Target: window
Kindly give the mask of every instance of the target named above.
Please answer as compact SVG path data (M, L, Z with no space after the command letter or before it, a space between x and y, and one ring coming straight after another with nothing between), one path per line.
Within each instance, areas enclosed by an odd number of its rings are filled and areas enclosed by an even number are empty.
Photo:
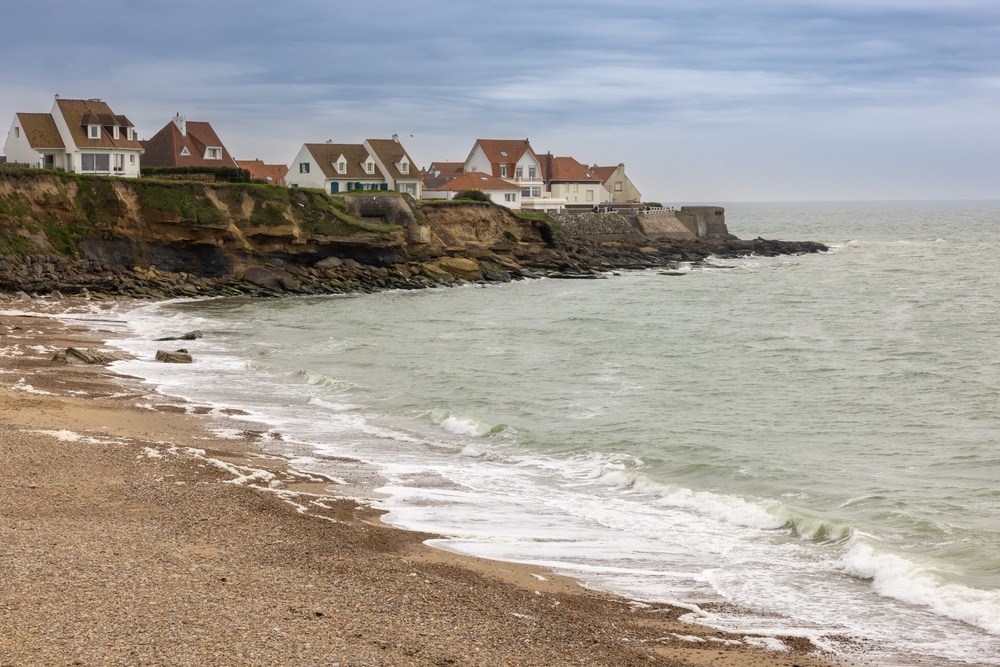
M306 162L301 162L303 163L299 163L299 173L310 173L310 163Z
M346 173L346 161L341 161L337 163L337 167L338 173L342 174Z
M89 125L89 138L95 139L100 137L100 127L96 125Z
M127 139L131 141L132 140L134 139L134 128L130 126L127 129Z
M501 164L500 167L500 177L505 178L507 177L507 165Z
M108 173L110 170L110 156L107 154L101 154L81 153L81 171L96 173L101 172Z
M365 167L366 173L370 174L374 173L374 163L370 161L369 161L365 163Z
M616 181L614 187L615 192L621 192L622 190L622 182L620 181Z
M409 163L405 161L403 161L400 165L400 169L401 173L407 174L409 170Z
M190 152L186 146L181 148L180 155L183 156L190 156Z
M135 165L136 163L136 155L134 154L130 154L129 159L130 157L130 165Z
M535 166L529 166L529 177L532 181L533 180L535 179L537 175L537 171Z
M522 188L521 195L523 197L531 197L531 189L529 188Z
M505 193L505 201L508 202L515 202L517 201L517 197L516 193Z
M124 154L114 154L114 162L115 166L114 171L118 173L124 172Z
M594 200L594 191L588 189L586 192L586 201L589 202L593 202Z
M16 140L20 138L20 128L16 126L14 128L14 136L15 140Z
M519 179L523 177L523 167L518 165L515 169L515 177Z
M120 138L120 130L119 126L115 125L113 128L113 138L117 140Z
M221 159L221 149L216 147L208 147L206 153L206 159L213 159L211 160Z
M540 186L536 186L531 188L531 196L536 198L540 198L541 196L541 188Z

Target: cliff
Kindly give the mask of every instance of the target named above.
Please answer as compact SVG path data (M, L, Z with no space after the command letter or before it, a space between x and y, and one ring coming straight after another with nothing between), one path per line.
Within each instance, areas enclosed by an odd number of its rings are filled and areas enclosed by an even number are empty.
M537 275L588 275L612 267L658 266L718 254L801 252L809 248L729 240L682 238L651 218L627 234L588 236L566 220L563 225L544 215L516 214L505 208L482 202L418 202L396 193L328 195L321 191L266 185L119 179L33 170L0 169L0 291L90 293L158 298L210 294L326 293L424 287L457 281L504 280Z

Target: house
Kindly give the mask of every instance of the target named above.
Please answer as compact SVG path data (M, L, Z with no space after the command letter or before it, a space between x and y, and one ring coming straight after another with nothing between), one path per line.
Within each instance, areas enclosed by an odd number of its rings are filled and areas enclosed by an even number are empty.
M424 190L435 189L445 184L449 181L464 173L464 163L458 162L442 162L432 162L428 168L422 172L422 181Z
M286 179L289 186L319 188L331 194L353 190L393 190L420 198L422 189L421 173L396 136L391 139L368 139L362 144L337 144L330 142L318 144L304 144L294 159Z
M545 188L540 161L532 149L529 140L499 140L477 139L464 164L464 173L480 172L488 174L520 187L521 191L521 209L559 211L564 208L565 202L552 198Z
M612 203L638 203L642 201L641 194L625 173L625 167L623 163L619 163L616 167L600 167L595 164L591 168L591 172L601 179L606 189L610 194Z
M239 167L248 171L252 179L265 181L270 184L281 185L287 184L285 178L289 170L287 165L280 164L276 165L270 164L265 164L262 160L257 159L253 160L235 160Z
M571 157L554 157L551 152L541 157L544 182L552 198L563 199L568 207L591 207L611 202L611 195L605 187L603 178L594 170Z
M521 208L521 188L504 180L483 172L460 173L448 181L433 189L424 189L422 199L451 199L458 193L468 191L480 191L487 195L492 202L516 210Z
M143 149L137 138L134 126L125 116L114 113L107 103L99 99L78 100L62 99L56 96L51 113L15 113L3 151L11 162L51 169L63 169L77 173L138 177Z
M150 139L141 141L144 150L143 165L149 167L237 167L236 162L224 145L210 123L202 121L189 121L177 113L174 118L161 129Z

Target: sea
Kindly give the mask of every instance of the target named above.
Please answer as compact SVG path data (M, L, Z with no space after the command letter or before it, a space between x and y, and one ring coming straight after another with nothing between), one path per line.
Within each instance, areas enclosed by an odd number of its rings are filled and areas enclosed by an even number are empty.
M776 257L713 258L670 275L659 270L615 271L595 280L535 279L496 284L358 295L257 300L238 298L158 302L120 310L116 346L137 356L113 368L144 380L154 391L233 414L234 427L260 430L264 448L304 471L327 476L335 493L347 458L365 463L381 480L364 500L383 510L388 524L438 535L430 545L459 553L544 566L590 587L640 601L680 604L691 622L761 637L806 636L823 648L880 665L1000 665L1000 201L725 203L728 229L741 238L821 241L831 248L826 253ZM196 330L204 336L183 343L196 360L192 365L154 363L155 339Z

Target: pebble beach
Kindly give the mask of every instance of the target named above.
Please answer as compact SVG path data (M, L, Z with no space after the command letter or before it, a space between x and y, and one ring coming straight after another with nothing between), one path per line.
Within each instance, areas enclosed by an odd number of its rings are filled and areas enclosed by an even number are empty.
M542 568L476 559L433 549L422 543L433 536L382 525L377 511L345 494L343 485L289 468L283 460L262 453L251 430L220 436L228 415L152 394L140 383L101 366L58 362L53 355L70 347L106 351L100 330L58 318L75 307L71 299L0 303L0 665L649 665L818 667L839 664L803 639L781 637L782 651L769 650L767 638L733 635L677 620L691 610L641 603L585 589ZM344 460L344 479L363 476Z

